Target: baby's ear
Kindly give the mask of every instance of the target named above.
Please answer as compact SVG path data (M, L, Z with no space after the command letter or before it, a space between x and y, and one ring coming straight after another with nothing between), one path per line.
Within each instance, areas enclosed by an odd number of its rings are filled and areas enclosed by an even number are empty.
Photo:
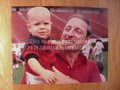
M54 23L50 22L51 25Z
M27 28L30 33L31 31L30 26L31 25L27 24Z

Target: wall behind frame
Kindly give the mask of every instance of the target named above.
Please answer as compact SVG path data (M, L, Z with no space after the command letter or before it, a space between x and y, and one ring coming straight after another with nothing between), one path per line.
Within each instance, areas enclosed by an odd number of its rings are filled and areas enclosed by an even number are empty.
M120 52L120 39L119 41L120 35L120 17L119 19L120 11L120 1L118 0L28 0L12 0L11 2L11 6L74 6L91 7L97 7L108 8L108 30L109 44L109 48L108 57L109 55L108 62L108 79L107 83L96 83L78 84L74 84L56 85L46 85L48 84L40 85L29 85L31 86L23 85L14 85L14 90L120 90L120 80L119 75L120 77L120 70L119 72L120 66L119 54Z

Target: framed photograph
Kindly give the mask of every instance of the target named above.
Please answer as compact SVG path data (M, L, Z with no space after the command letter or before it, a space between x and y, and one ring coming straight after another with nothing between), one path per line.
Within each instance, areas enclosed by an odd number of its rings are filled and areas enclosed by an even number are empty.
M25 7L12 7L11 11L12 13L12 58L13 66L12 64L13 74L13 83L16 84L45 84L49 83L62 84L91 83L95 82L98 83L103 82L107 82L108 76L108 12L107 8L101 8L75 7L65 6L67 7L47 6L45 7L37 6ZM46 46L47 43L47 48Z
M0 90L14 90L12 89L19 90L119 90L120 86L119 84L120 80L119 78L120 74L119 70L120 66L119 54L120 52L120 42L119 38L120 28L119 18L120 13L120 9L119 0L92 0L94 1L86 0L40 0L28 0L30 1L24 0L1 0L0 5L0 66ZM33 7L43 7L42 12L47 13L42 15L38 9L37 13L36 10L30 11ZM40 27L38 26L42 26L42 30L39 31L39 34L33 33L34 29L36 31L35 27ZM102 53L98 55L97 48L99 46L103 47L100 51ZM44 30L43 26L47 26L48 30ZM27 56L25 55L31 51L32 49L32 53ZM102 71L99 72L99 66L102 67ZM90 48L86 48L90 43ZM99 76L101 72L104 75ZM37 41L34 36L38 37ZM42 19L42 23L38 21ZM42 41L38 39L42 37ZM46 50L45 44L48 46ZM90 78L95 76L98 78ZM29 39L31 35L32 39ZM89 53L86 53L88 49ZM37 50L37 53L33 52ZM105 83L102 82L103 79ZM34 24L32 21L35 21ZM39 22L40 23L35 23L35 22ZM48 16L46 20L46 16ZM35 11L34 13L31 12ZM54 54L47 54L52 53ZM27 52L24 51L27 50ZM40 56L43 55L43 57Z

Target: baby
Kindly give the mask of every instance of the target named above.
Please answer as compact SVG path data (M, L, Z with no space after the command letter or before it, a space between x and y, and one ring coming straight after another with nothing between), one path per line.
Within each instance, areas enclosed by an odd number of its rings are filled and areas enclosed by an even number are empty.
M51 17L50 13L48 9L44 7L34 7L30 9L27 14L28 18L28 25L27 23L29 34L30 32L30 36L27 42L26 43L24 48L22 52L22 55L25 61L24 71L24 75L22 79L21 83L26 84L31 84L48 83L54 83L56 81L56 77L53 71L52 72L52 67L55 61L55 55L54 51L53 51L49 49L44 48L51 45L47 43L50 39L51 27L52 22L51 21ZM35 75L35 77L37 76L41 78L41 80L38 80L34 78Z

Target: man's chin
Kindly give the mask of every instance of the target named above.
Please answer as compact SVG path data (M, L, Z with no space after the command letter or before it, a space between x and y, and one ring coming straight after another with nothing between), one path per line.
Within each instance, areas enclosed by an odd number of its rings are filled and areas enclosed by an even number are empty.
M68 51L66 50L71 51L79 51L80 49L80 47L72 46L65 46L61 48L63 50Z

